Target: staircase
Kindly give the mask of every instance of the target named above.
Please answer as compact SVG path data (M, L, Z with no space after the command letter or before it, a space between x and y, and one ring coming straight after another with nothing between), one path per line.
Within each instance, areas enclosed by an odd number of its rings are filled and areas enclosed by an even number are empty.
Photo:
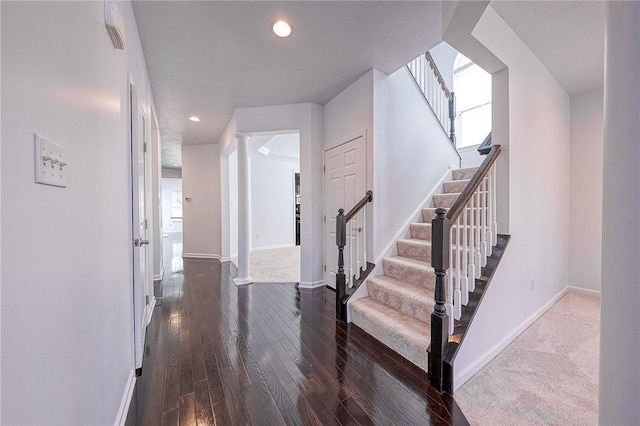
M469 168L452 171L452 181L443 182L443 193L434 195L432 208L422 209L422 223L414 223L410 225L410 238L397 240L397 256L384 258L382 262L384 274L366 279L368 296L352 302L349 306L353 323L422 369L427 371L427 349L430 343L430 320L434 305L435 274L431 264L431 222L435 217L435 209L439 207L450 208L467 185L477 169Z

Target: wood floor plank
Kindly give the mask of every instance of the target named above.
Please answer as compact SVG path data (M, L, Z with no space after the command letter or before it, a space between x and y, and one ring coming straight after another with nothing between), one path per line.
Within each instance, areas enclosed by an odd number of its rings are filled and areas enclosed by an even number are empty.
M204 425L350 425L364 424L387 425L437 425L468 424L453 398L440 395L429 387L426 374L357 327L335 322L335 293L327 289L306 290L290 283L260 283L238 287L231 281L236 275L235 265L204 259L188 259L183 262L179 255L168 251L165 255L167 272L161 286L163 304L154 311L153 324L157 341L147 345L154 352L142 373L151 375L139 391L145 393L131 401L133 406L126 424L165 425L191 424Z

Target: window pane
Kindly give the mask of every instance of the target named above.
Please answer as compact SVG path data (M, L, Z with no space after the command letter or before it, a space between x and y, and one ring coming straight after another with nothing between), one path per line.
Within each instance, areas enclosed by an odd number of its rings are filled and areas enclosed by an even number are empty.
M182 218L182 192L174 191L176 192L172 192L172 217L177 218Z

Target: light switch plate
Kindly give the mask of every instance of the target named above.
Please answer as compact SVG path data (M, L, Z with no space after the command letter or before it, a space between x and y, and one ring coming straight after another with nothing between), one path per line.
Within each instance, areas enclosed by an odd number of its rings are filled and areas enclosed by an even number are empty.
M42 184L61 187L67 187L67 176L66 149L36 134L35 135L35 182Z

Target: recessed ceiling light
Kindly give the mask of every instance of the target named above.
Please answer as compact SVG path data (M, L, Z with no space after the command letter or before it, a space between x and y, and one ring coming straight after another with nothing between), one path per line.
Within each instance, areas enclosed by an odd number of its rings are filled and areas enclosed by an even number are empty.
M194 122L199 122L202 120L199 117L195 116L190 116L189 119L190 120Z
M283 20L278 20L280 21L275 22L272 27L272 31L278 36L284 38L290 36L292 32L292 28L291 24Z

